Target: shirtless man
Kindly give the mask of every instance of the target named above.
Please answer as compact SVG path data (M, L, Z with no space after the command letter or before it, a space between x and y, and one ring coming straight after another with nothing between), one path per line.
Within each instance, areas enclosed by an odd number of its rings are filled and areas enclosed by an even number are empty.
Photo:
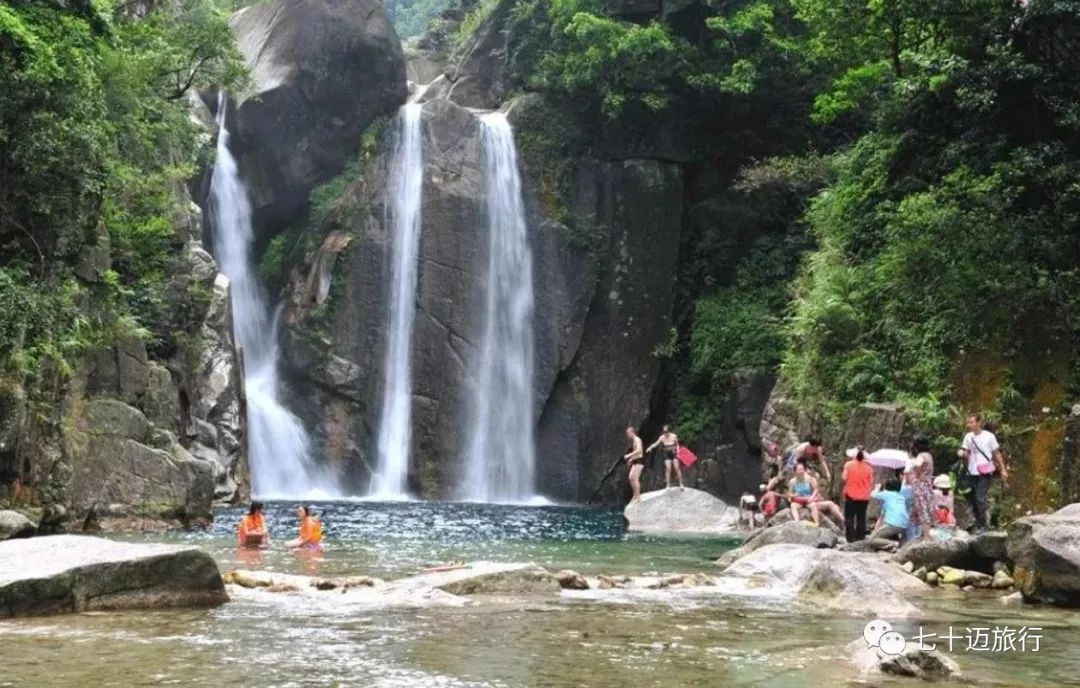
M809 462L816 461L825 480L826 488L831 484L831 474L828 463L824 456L821 440L811 438L796 445L788 450L784 468L789 472L793 472L796 463L802 463L808 470L813 469Z
M666 489L670 489L671 476L673 469L677 477L680 489L684 489L680 463L678 459L679 441L677 435L670 430L670 426L664 425L660 437L646 449L645 453L651 452L658 446L662 445L664 457Z
M632 446L632 450L623 457L630 467L628 479L632 490L632 496L631 503L639 501L641 497L641 490L640 477L644 467L644 454L643 443L641 439L637 434L633 425L626 428L626 435Z

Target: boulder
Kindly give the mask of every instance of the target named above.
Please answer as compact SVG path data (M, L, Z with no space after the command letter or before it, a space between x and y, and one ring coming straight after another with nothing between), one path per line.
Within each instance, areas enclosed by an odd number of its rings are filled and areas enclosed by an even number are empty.
M992 580L991 587L995 589L1006 589L1011 588L1014 584L1014 579L1008 575L1005 571L999 570L994 573Z
M916 568L923 567L934 570L944 566L963 568L971 567L974 559L971 548L972 538L959 529L953 538L946 540L927 538L917 540L907 543L898 550L894 557L898 562L910 563ZM993 560L985 561L987 571Z
M728 505L708 493L690 488L683 490L673 488L643 494L640 501L629 503L623 511L630 531L661 533L730 533L738 524L738 509Z
M990 562L998 561L1007 559L1007 548L1008 534L1003 531L993 531L979 534L973 537L971 543L971 551L974 556Z
M9 510L0 510L0 541L11 539L32 537L36 533L37 529L34 523L21 513Z
M1007 550L1008 557L1014 564L1013 575L1018 589L1028 601L1043 602L1073 607L1080 606L1080 504L1071 504L1052 514L1023 517L1013 522L1008 531Z
M230 19L230 26L251 71L253 88L239 97L230 130L252 201L257 231L263 232L286 224L305 205L311 188L339 172L357 154L363 133L376 117L393 113L407 95L405 61L401 46L380 0L267 0L241 9Z
M925 594L927 586L898 567L871 554L851 553L828 549L813 549L797 545L775 544L762 547L734 562L716 581L722 591L803 603L815 609L870 618L879 617L896 618L914 615L919 611L907 597Z
M228 571L223 577L225 583L251 589L263 588L273 592L292 592L312 590L321 591L348 589L358 587L372 588L384 586L384 581L367 576L358 576L343 578L325 578L265 571L241 570Z
M898 655L885 654L879 647L869 648L861 637L847 646L851 661L862 674L884 674L921 679L925 681L939 682L950 680L962 680L961 672L956 662L939 651L921 648L917 642L907 642L904 650Z
M76 425L69 432L70 459L72 466L72 477L69 487L70 505L82 514L97 505L118 503L131 506L134 513L160 518L190 518L211 516L214 468L206 462L195 458L176 444L168 450L149 446L151 425L142 412L116 399L92 399L81 405Z
M208 553L196 547L123 543L89 536L58 535L0 542L0 617L24 616L104 610L215 606L228 600L216 562Z
M953 567L944 566L937 569L936 573L940 584L961 586L965 584L966 571Z
M491 594L506 595L555 594L561 591L561 584L554 576L538 565L530 563L512 563L474 562L451 570L426 573L389 582L388 587L396 591L403 592L425 588L431 588L454 595L462 596Z
M1025 602L1025 598L1021 592L1017 591L1007 595L1000 597L999 600L1002 604L1011 605L1021 605Z
M830 529L817 527L805 522L788 522L758 531L746 540L742 546L723 555L716 563L720 565L729 565L741 557L762 547L775 544L794 545L813 548L832 548L836 546L838 541L837 535Z
M563 570L554 574L555 578L563 589L584 590L589 589L589 585L586 579L580 574L574 571L568 570Z

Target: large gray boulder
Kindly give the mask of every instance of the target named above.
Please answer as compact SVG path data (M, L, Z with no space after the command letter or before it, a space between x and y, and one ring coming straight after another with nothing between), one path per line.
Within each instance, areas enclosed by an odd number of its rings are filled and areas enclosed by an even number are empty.
M795 545L803 547L828 549L836 547L839 539L837 533L831 529L823 527L816 527L805 521L796 522L788 521L779 525L758 530L748 538L742 546L723 555L716 563L720 565L729 565L740 558L762 547L776 544Z
M658 533L731 533L738 523L738 509L727 504L706 492L690 488L683 490L673 489L644 493L639 501L628 504L623 512L630 531Z
M215 559L202 550L194 547L122 543L88 536L58 535L0 542L0 618L104 610L215 606L228 600Z
M36 533L37 528L34 523L19 512L8 510L0 510L0 541L11 539L24 538L32 536Z
M799 545L775 544L762 547L739 559L726 569L717 584L729 591L784 601L795 601L820 610L855 615L868 619L878 617L894 619L914 615L919 611L909 599L924 593L930 588L900 568L872 554L845 552L832 549L813 549Z
M407 97L405 62L399 41L379 0L266 0L238 11L229 23L252 73L253 89L239 96L231 132L252 200L258 230L292 219L307 201L310 189L340 171L359 149L362 134L376 117L392 113Z
M152 425L141 411L117 399L97 398L82 402L67 435L72 472L69 488L70 505L78 512L84 513L98 505L122 504L131 506L134 513L157 518L206 518L211 516L214 470L212 464L194 457L175 441L166 446L152 446L156 438L151 436Z
M972 550L973 538L963 531L957 530L953 537L947 540L929 539L921 539L909 542L902 546L896 554L895 559L902 563L911 562L915 569L923 568L935 570L943 566L966 569L990 570L993 560L985 561L981 566Z
M1080 504L1071 504L1054 513L1020 518L1013 522L1008 531L1007 554L1014 564L1013 577L1017 588L1027 600L1073 607L1080 606Z

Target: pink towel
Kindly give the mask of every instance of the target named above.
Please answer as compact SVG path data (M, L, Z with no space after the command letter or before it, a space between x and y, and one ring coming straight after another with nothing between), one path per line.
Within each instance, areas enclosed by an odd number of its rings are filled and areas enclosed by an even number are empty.
M688 468L694 464L697 460L696 455L685 446L680 446L677 455L677 457L684 466Z

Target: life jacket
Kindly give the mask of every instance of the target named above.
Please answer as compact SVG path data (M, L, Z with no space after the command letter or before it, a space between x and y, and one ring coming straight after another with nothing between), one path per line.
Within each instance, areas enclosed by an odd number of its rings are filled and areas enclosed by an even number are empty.
M261 530L265 530L265 520L262 514L248 514L242 518L238 528L238 537L240 545L246 545L248 536L252 531Z
M300 539L306 544L316 544L321 543L323 532L322 523L317 517L309 516L302 519L300 527Z

